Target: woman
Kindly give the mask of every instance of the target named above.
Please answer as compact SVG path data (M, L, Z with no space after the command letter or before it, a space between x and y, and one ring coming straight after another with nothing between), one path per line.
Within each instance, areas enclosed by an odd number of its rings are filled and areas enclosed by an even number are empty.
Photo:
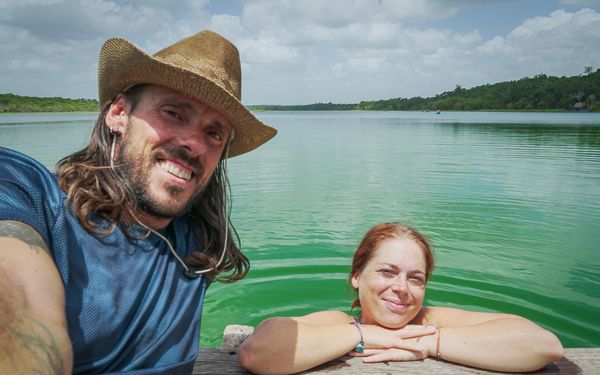
M433 357L465 365L499 371L513 372L534 371L563 356L562 345L555 335L524 318L508 314L473 312L443 307L424 307L425 286L432 272L434 262L428 241L412 228L393 223L376 225L366 234L355 253L349 280L359 297L351 307L360 307L360 316L354 317L340 311L322 311L299 317L274 317L262 322L240 348L240 361L243 366L256 373L294 373L308 369L346 354L363 357L363 362L402 361L416 360Z

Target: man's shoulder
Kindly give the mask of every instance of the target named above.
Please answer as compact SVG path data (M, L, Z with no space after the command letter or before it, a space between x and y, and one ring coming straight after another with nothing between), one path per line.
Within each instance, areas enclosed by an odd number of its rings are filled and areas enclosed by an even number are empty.
M43 164L29 156L18 151L2 147L0 147L0 177L2 180L6 180L10 178L17 179L32 179L43 178L48 179L50 183L55 180L54 176Z
M5 208L14 207L20 207L24 205L28 207L36 207L41 204L46 207L55 207L61 204L62 200L62 192L59 187L55 175L48 170L44 165L30 157L17 151L0 147L0 206Z
M9 148L1 146L0 147L0 156L1 158L14 159L18 160L19 159L30 160L35 162L35 160L29 156L19 151Z

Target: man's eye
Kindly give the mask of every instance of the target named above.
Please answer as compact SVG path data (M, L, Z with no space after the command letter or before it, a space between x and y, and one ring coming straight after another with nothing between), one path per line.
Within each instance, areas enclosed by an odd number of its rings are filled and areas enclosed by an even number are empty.
M175 111L169 110L165 110L165 114L166 113L170 116L178 120L183 120L182 116L177 112Z
M219 141L223 140L223 137L221 133L216 131L207 131L208 135Z

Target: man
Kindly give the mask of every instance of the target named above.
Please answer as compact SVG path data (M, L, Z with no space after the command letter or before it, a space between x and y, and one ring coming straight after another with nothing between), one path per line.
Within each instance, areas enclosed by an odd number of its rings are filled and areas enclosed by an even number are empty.
M198 347L201 313L206 287L223 271L230 282L241 278L248 272L249 263L232 239L229 224L225 159L250 151L272 138L277 131L259 121L240 103L240 65L238 51L230 42L208 30L179 41L151 57L123 39L109 39L101 49L99 64L99 96L101 111L88 146L58 162L56 177L31 158L10 150L0 148L0 374L38 373L43 374L93 373L178 374L191 372Z

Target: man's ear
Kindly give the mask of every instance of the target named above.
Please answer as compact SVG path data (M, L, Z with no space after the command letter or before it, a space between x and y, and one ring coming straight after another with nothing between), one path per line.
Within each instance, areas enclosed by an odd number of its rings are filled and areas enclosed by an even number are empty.
M105 120L106 125L113 131L121 134L123 133L128 122L128 112L129 106L127 101L124 95L122 93L118 94L110 105Z

